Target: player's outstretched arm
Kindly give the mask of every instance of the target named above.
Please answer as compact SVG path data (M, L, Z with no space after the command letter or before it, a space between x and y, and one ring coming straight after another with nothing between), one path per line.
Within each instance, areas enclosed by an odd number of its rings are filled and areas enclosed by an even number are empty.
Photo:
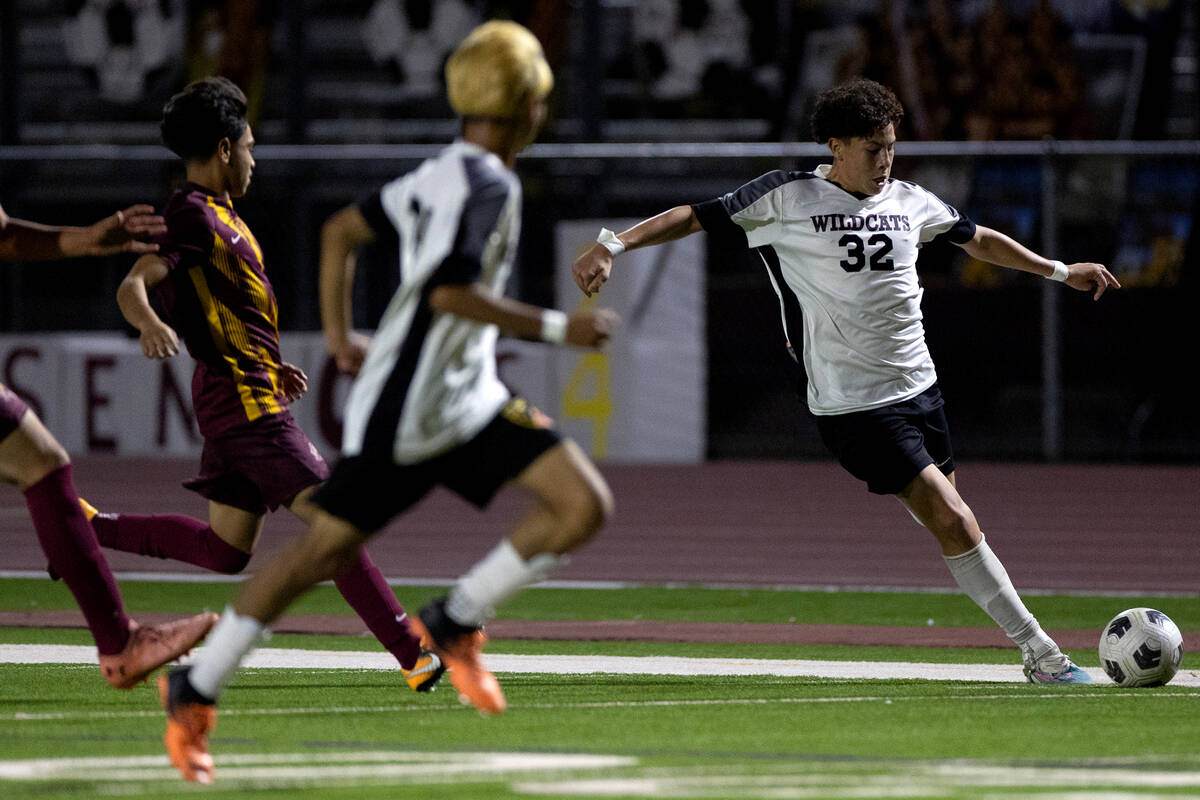
M375 241L375 233L356 206L351 205L335 213L322 225L319 267L319 290L322 325L328 351L334 358L339 369L352 375L357 374L364 360L370 339L352 331L352 292L358 247Z
M977 226L975 236L969 241L960 246L972 257L997 265L1060 280L1076 290L1093 292L1093 299L1097 300L1109 287L1120 288L1119 282L1102 264L1083 262L1064 265L1038 255L1006 235L984 226Z
M157 251L158 245L141 240L165 232L165 224L150 205L134 205L86 227L47 225L9 217L0 209L0 260L47 260L116 254L123 252L148 253Z
M580 289L588 296L600 289L610 275L614 257L624 251L673 241L700 231L702 227L691 206L678 206L641 222L624 232L614 235L605 228L599 240L573 263L573 276Z
M65 229L61 239L63 250L68 256L83 255L97 256L128 252L140 254L157 252L159 245L143 240L167 232L164 218L155 214L152 206L138 204L129 207L86 227Z
M125 319L140 332L140 342L146 358L163 359L176 355L179 351L178 338L174 330L162 321L150 304L148 291L168 276L168 265L160 258L153 255L143 255L135 263L118 288L117 293L118 304Z
M431 307L439 313L448 313L485 324L494 324L504 332L522 339L596 349L604 345L620 323L618 315L609 308L578 312L570 316L561 311L545 309L493 294L487 287L477 284L465 285L442 285L433 290L429 300Z

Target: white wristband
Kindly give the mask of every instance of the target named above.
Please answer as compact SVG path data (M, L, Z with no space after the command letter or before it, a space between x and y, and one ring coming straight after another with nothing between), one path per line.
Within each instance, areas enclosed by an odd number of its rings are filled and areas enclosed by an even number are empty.
M1053 273L1045 277L1051 280L1062 282L1068 278L1070 273L1068 267L1061 261L1056 260L1051 262L1053 266Z
M596 241L606 248L610 253L614 257L624 252L626 248L617 235L612 231L603 227Z
M542 341L557 344L565 343L568 324L568 315L560 310L547 309L542 311L540 337Z

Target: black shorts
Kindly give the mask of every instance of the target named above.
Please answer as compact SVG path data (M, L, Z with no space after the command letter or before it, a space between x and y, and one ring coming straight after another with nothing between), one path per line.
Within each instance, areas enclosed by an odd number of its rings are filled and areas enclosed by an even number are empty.
M514 398L481 432L468 442L442 454L421 462L398 465L385 456L363 455L344 458L335 465L329 479L313 496L313 502L328 513L352 524L364 532L373 533L418 502L436 485L443 485L478 507L485 507L504 484L515 478L538 457L560 443L561 436L550 427L549 419L519 398Z
M946 475L954 471L952 448L939 387L936 383L927 390L908 400L876 409L837 415L816 416L817 424L822 439L844 468L855 477L866 482L870 492L880 494L898 494L928 465L934 464Z

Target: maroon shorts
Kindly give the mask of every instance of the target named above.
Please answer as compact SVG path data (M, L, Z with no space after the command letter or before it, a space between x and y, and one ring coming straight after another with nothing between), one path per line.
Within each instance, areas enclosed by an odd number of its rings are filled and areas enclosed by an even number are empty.
M329 476L329 466L288 412L270 416L206 439L202 453L201 474L182 485L210 500L258 514L264 514L290 502L302 491L323 482Z
M17 395L6 387L0 384L0 441L6 438L18 428L21 420L28 409L27 404Z

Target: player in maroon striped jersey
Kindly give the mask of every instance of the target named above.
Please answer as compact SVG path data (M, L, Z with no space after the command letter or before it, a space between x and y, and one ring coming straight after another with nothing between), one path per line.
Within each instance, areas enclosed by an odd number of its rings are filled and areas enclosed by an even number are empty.
M305 373L280 358L277 303L257 240L231 204L249 188L254 163L252 131L245 118L245 95L224 78L210 78L192 83L165 105L162 123L163 142L185 161L187 181L169 198L164 213L167 230L159 239L160 251L139 258L117 292L123 316L138 330L145 356L160 359L176 355L181 338L196 363L192 384L193 405L204 442L200 476L184 484L209 500L208 522L181 515L100 514L89 508L100 543L111 548L188 562L219 572L238 573L246 566L261 531L265 515L283 505L305 522L315 513L308 497L329 474L328 466L287 410L308 389ZM364 550L356 561L334 581L342 594L384 646L397 658L412 689L431 690L444 670L437 656L423 650L394 594ZM166 320L149 304L150 291L157 293Z

